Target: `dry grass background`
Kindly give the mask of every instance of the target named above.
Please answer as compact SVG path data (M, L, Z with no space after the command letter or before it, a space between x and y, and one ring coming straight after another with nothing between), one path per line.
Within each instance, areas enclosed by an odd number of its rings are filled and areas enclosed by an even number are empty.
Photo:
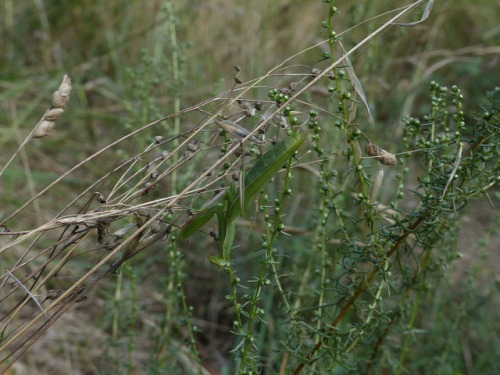
M37 0L30 2L4 0L0 6L2 42L0 46L0 142L2 166L37 122L48 106L51 92L57 89L64 72L74 81L71 101L50 137L31 143L0 180L0 218L4 218L71 167L116 139L150 122L174 112L178 103L185 109L232 87L235 65L241 66L241 77L246 81L260 76L284 60L326 38L320 33L325 5L320 1L279 0L229 1L220 0L175 2L176 42L171 39L172 22L161 8L167 1L96 1L60 2ZM401 132L400 119L405 115L420 111L425 100L427 84L432 78L461 86L472 107L484 102L484 90L499 82L500 49L499 6L491 1L437 1L429 21L411 29L391 28L354 55L352 60L374 114L381 138ZM110 309L118 291L115 278L102 282L62 316L10 369L10 374L90 374L113 373L112 359L121 356L120 348L108 347L110 337L122 341L109 323L116 311ZM185 288L188 301L198 310L193 321L205 332L199 338L201 355L208 358L205 365L209 372L219 375L228 365L227 351L233 346L228 330L232 321L219 305L225 292L215 287L221 277L208 268L206 257L187 247L183 253L191 267L193 281ZM176 121L171 120L121 145L111 153L85 165L52 189L46 199L39 200L8 223L11 230L27 230L48 222L77 194L122 160L145 149L155 136L168 134ZM158 314L164 314L162 263L150 255L161 251L161 246L155 246L131 261L138 274L125 271L119 277L139 277L136 293L138 333L132 363L141 364L147 362ZM380 24L370 18L400 6L396 1L366 1L337 5L343 14L336 29L345 30L357 26L342 38L347 50ZM465 255L459 264L460 275L477 260L473 256L481 249L474 240L487 230L492 216L482 202L464 218L463 245L459 250ZM62 271L53 287L63 290L82 275L97 261L91 253L74 258ZM182 85L173 81L172 43L177 43L181 57ZM18 259L25 249L20 246L0 255L1 273ZM293 63L316 67L322 51L319 47L294 59ZM191 367L189 354L183 355L184 345L174 340L170 344L178 347L178 366ZM498 269L498 258L492 257L481 278L491 281ZM193 112L182 118L180 129L184 131L200 120ZM273 87L286 86L290 77L275 77ZM207 239L198 245L214 253L216 247ZM498 249L498 236L492 240L483 251ZM147 373L136 366L128 373L139 374ZM323 101L322 91L309 93ZM0 246L6 245L11 239L0 238ZM84 245L92 247L95 241L90 238ZM149 83L148 87L137 86L141 80ZM300 208L290 214L300 216ZM134 288L124 282L123 288Z

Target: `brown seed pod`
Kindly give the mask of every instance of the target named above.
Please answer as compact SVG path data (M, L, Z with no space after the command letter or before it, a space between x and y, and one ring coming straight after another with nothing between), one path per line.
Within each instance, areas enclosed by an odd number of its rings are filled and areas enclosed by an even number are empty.
M72 89L71 80L68 75L65 74L62 82L58 90L53 93L52 102L52 107L57 108L65 108L68 101L69 101L71 89Z
M366 153L370 156L372 156L384 165L388 165L393 166L396 164L397 160L394 154L392 154L383 149L380 148L374 144L370 141L366 144L365 149Z
M43 120L44 121L40 122L32 136L35 138L41 138L45 137L51 133L55 126L55 122Z
M397 160L394 154L392 154L384 150L382 150L382 154L378 157L377 158L382 164L387 165L393 166L396 165Z
M55 122L60 118L69 99L69 96L72 88L71 83L69 76L65 74L61 83L57 91L54 92L52 98L52 106L47 110L42 119L38 124L35 129L32 136L34 138L42 138L48 136L53 130L55 126Z
M64 109L60 108L52 108L48 110L44 117L44 120L48 121L53 122L57 121L61 116L64 111Z
M365 149L366 153L370 156L377 156L381 153L380 152L381 149L371 142L370 141L366 144Z

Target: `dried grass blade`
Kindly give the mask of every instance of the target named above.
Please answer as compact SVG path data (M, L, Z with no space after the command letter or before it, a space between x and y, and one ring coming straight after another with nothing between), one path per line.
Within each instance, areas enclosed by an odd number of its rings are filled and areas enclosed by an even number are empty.
M347 63L346 71L352 84L355 91L364 104L367 110L369 117L371 123L374 124L374 122L368 103L367 99L360 81L355 73L353 66L350 60L346 55L346 52L342 44L340 43L341 48L344 55L345 55L344 59Z
M44 314L47 320L49 320L48 314L47 313L43 308L37 299L31 292L30 290L26 288L22 282L17 278L7 269L6 270L7 274L14 279L17 284L24 290L35 303L38 307Z
M420 20L418 21L413 22L409 23L394 23L394 25L405 27L412 27L417 25L427 20L434 3L434 0L429 0L427 3L422 16Z

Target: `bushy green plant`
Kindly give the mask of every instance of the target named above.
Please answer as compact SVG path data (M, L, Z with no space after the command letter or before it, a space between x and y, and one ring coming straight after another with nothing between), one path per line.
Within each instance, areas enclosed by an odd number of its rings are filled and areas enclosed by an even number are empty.
M472 100L455 85L448 88L434 81L423 85L435 67L423 65L413 73L411 97L391 101L398 89L391 90L386 101L375 98L381 93L366 78L385 57L373 47L379 35L410 35L409 26L425 26L435 2L418 1L372 19L372 12L383 13L379 4L343 6L324 0L321 30L322 41L289 58L260 77L245 81L245 66L236 67L227 91L189 107L183 89L191 87L188 67L197 65L176 39L185 32L171 0L160 11L166 21L159 38L169 44L168 61L161 58L164 48L144 49L136 67L126 70L117 57L112 58L123 96L118 102L126 116L110 141L94 135L103 145L3 216L1 225L11 238L4 235L0 255L6 266L1 278L0 350L3 371L20 358L58 319L82 311L93 317L90 335L104 349L95 353L85 341L83 328L77 334L81 349L98 364L92 373L206 374L215 367L219 373L308 374L438 373L449 374L494 371L497 354L491 332L497 298L493 269L483 274L496 239L499 215L491 215L478 257L466 264L471 268L459 276L454 267L461 255L460 234L465 220L477 210L477 197L498 205L500 88L495 88L485 96L490 101L474 113ZM67 197L54 189L85 166L98 178L74 181L76 190ZM400 112L384 113L393 104L413 111L396 125L387 120ZM30 203L40 201L52 206L34 221L29 218ZM37 127L13 156L21 155L34 144ZM368 55L373 66L363 68L354 61ZM420 8L421 14L405 23L400 18ZM438 40L431 32L421 56ZM25 218L36 229L17 229ZM418 96L417 83L426 88L426 95ZM125 71L129 73L130 89L124 83ZM168 93L167 105L156 97ZM13 164L6 162L4 180ZM371 26L368 33L361 27L366 21ZM79 88L72 95L84 98ZM297 1L288 6L300 9Z

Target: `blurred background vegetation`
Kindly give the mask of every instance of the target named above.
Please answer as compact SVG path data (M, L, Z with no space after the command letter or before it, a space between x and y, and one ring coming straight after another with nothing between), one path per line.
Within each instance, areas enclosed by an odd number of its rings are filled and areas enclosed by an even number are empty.
M326 38L321 22L326 19L326 6L321 0L185 1L152 0L72 1L37 0L27 1L3 0L0 4L0 160L4 163L34 126L49 104L50 93L57 88L65 72L74 81L71 102L52 136L34 144L5 173L0 184L0 217L8 214L72 166L133 129L204 100L231 87L236 66L240 67L243 81L259 77L284 60ZM495 1L438 0L427 21L413 28L391 27L350 59L363 87L375 121L372 126L362 113L358 115L375 138L379 137L390 151L398 152L398 137L402 135L402 117L421 114L429 109L428 90L430 80L462 88L467 114L478 110L486 101L485 92L500 84L500 5ZM170 262L159 249L151 249L146 256L140 256L118 276L97 286L90 299L66 313L13 368L11 374L76 374L161 373L146 366L157 342L153 321L175 316L176 307L163 304L164 289L169 280L162 267ZM458 243L457 258L436 284L445 284L419 319L426 334L414 332L419 348L411 357L414 373L432 373L438 367L443 374L493 374L500 366L500 346L498 342L498 267L500 263L498 232L499 217L484 199L467 211ZM186 295L193 308L193 320L202 332L197 338L206 368L214 374L231 374L230 351L235 343L228 333L232 318L220 304L227 291L218 287L220 276L192 243L182 250L186 265ZM50 219L78 192L117 162L108 156L97 163L88 163L55 188L52 200L44 200L9 223L11 229L31 228ZM347 51L388 18L379 16L408 2L389 0L338 2L337 33L348 30L341 38ZM175 123L167 121L114 150L118 159L148 144L155 135L172 136ZM293 64L320 67L323 48L317 47L293 59ZM171 366L177 367L176 373L188 373L189 358L180 351ZM89 262L74 263L76 276L83 273ZM276 77L274 87L288 86L289 79ZM133 354L126 366L120 364L122 352ZM422 14L414 11L407 21L416 21ZM434 355L439 352L447 353L443 364ZM295 250L306 252L297 240ZM180 130L192 126L181 121ZM457 308L461 315L448 318ZM249 257L236 260L242 265ZM173 334L182 340L182 331Z

